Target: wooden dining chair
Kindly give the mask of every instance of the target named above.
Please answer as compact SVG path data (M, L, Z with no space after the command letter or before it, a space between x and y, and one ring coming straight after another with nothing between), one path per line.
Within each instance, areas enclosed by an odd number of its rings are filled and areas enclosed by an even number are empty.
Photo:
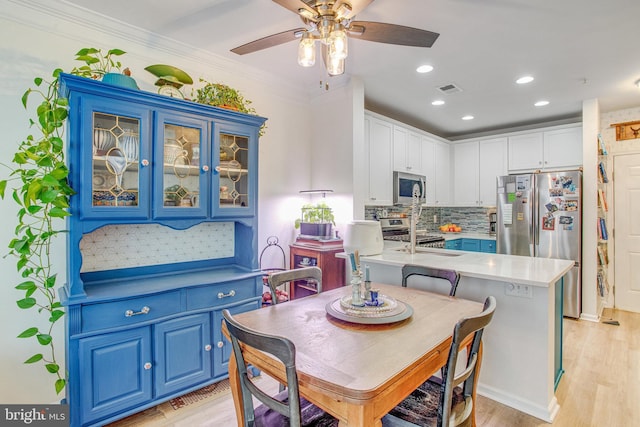
M303 426L314 427L338 427L338 420L300 396L295 360L296 351L293 342L281 336L263 334L243 326L234 319L229 311L225 309L222 315L231 339L233 353L235 357L241 388L241 406L243 410L245 422L244 427L299 427ZM285 365L287 388L273 397L267 394L254 383L253 378L248 373L242 346L248 346L270 354L279 359ZM263 404L254 408L252 396Z
M407 427L411 426L434 427L475 426L475 403L473 399L475 395L476 382L479 372L482 354L481 345L484 328L489 324L496 309L496 299L490 295L485 301L483 311L478 315L464 318L458 321L454 328L452 341L442 381L438 383L432 380L426 382L413 392L385 416L382 420L383 427ZM456 365L458 361L458 355L466 338L473 334L473 338L468 349L469 354L465 368L462 372L456 374Z
M269 276L268 281L272 298L273 304L278 304L278 299L276 293L276 289L286 283L301 280L311 280L315 281L315 287L318 293L322 293L322 270L316 266L312 266L301 268L271 273Z
M432 268L419 265L407 264L402 267L402 286L407 287L408 278L415 275L435 278L445 280L449 282L448 295L451 296L455 296L455 295L460 278L460 274L453 270L449 270ZM438 293L446 293L441 291L442 287L437 284L433 284L437 287L430 289Z

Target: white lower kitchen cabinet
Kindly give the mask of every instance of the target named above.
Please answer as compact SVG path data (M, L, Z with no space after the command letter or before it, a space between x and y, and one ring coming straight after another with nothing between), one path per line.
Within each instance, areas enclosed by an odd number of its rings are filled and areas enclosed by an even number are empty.
M572 126L511 136L508 139L509 160L508 164L509 172L525 172L539 170L549 170L570 169L582 166L582 126Z
M368 170L367 174L368 192L365 202L366 205L393 205L393 191L392 187L393 171L393 124L365 114L365 148L368 158Z

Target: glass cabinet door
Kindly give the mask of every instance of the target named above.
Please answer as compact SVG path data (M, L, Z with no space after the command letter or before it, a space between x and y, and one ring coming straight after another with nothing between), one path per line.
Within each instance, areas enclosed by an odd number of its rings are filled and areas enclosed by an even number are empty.
M244 207L248 206L248 177L249 173L248 166L248 138L243 136L239 136L222 133L220 136L220 164L218 170L220 177L219 199L221 208Z
M250 215L255 210L254 201L256 196L252 193L257 177L253 175L256 165L252 164L252 154L254 139L246 129L221 126L217 133L218 164L215 169L218 177L218 187L217 202L215 207L216 215Z
M157 151L156 160L157 169L161 172L157 177L160 184L159 191L156 191L156 203L161 205L159 209L161 216L174 217L182 216L187 217L197 217L206 216L207 210L207 191L205 178L208 166L204 158L208 154L204 143L207 135L207 123L202 121L177 118L172 118L160 121L159 137L156 142Z
M92 178L92 206L125 207L138 207L140 200L139 194L140 184L139 156L140 152L140 119L105 113L93 112Z

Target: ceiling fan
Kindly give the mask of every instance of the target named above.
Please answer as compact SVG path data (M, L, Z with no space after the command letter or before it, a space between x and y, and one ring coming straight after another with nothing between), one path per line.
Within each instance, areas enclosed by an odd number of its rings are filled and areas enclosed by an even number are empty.
M394 24L366 21L354 21L355 15L365 9L374 0L272 0L277 4L299 15L306 26L267 36L230 50L236 54L243 55L299 39L298 63L306 68L315 64L315 40L320 41L322 48L322 58L330 75L336 75L344 73L344 61L347 56L347 37L376 42L417 47L431 47L438 37L439 33Z

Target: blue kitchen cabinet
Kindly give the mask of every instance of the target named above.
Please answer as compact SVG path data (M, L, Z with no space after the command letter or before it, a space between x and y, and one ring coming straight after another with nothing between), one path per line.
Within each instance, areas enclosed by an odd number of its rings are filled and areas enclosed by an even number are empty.
M148 402L152 397L152 372L151 335L150 328L144 327L78 339L78 352L72 351L77 357L70 369L68 387L78 388L83 391L79 395L79 401L69 402L74 406L69 408L73 412L81 412L75 417L85 424Z
M467 251L479 252L480 250L480 241L477 239L462 238L461 248L462 250Z
M446 240L445 243L445 249L457 250L461 250L462 248L462 239L455 239L451 240Z
M212 359L211 328L210 317L208 313L202 313L180 317L160 323L154 326L154 353L157 358L157 366L162 369L154 369L155 390L156 396L164 396L194 384L201 383L211 378L212 366Z
M496 241L494 240L480 240L480 250L481 252L490 253L496 253Z
M225 378L230 351L221 334L221 310L228 308L235 313L260 308L263 283L257 256L258 133L264 118L63 74L60 90L70 100L67 152L70 185L78 192L71 197L67 227L67 282L59 292L66 309L66 363L68 374L66 392L71 427L104 425ZM122 257L123 247L134 248L129 258ZM167 230L171 230L172 239L166 239Z

